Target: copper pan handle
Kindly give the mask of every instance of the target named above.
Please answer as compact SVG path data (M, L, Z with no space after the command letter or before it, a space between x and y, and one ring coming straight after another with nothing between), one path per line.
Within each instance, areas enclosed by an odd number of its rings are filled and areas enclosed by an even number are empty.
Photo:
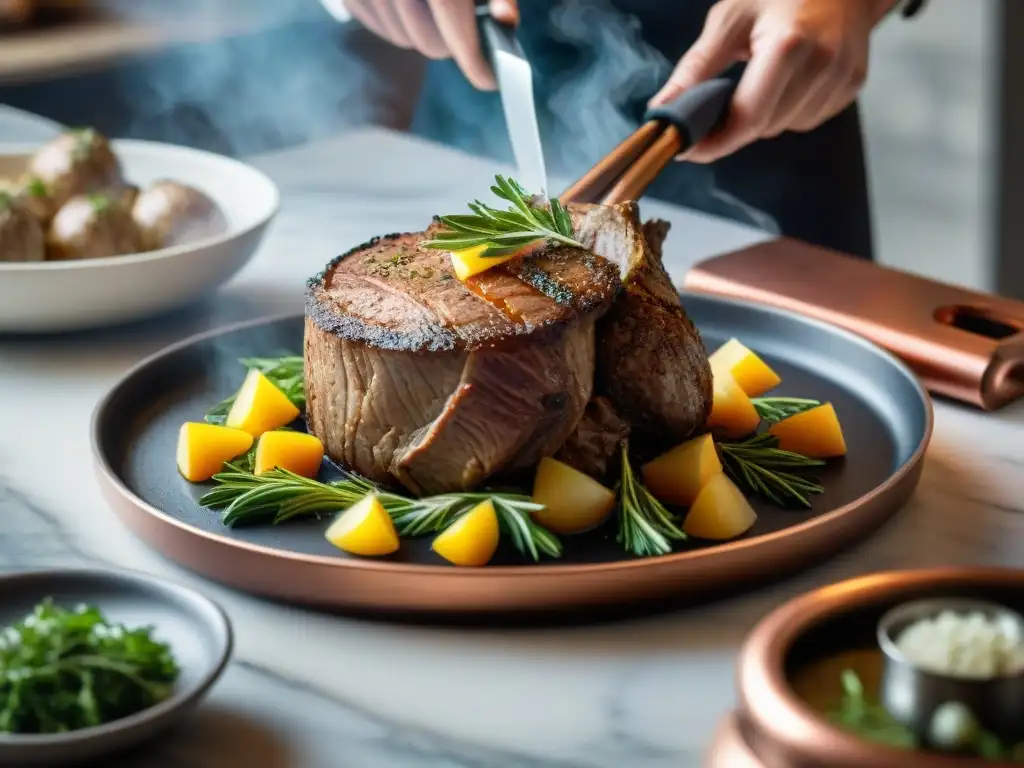
M732 79L717 78L699 84L687 90L671 102L649 109L645 116L645 124L624 141L560 196L561 203L594 203L611 204L639 198L660 172L678 155L716 130L727 116L736 84Z

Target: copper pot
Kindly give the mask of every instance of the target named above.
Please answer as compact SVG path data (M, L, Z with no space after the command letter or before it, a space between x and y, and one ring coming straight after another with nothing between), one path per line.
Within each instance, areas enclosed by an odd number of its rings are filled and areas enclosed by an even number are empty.
M869 743L833 724L797 690L796 678L812 664L837 653L868 646L883 612L904 602L931 597L971 597L991 600L1018 610L1024 605L1024 570L988 568L951 568L881 573L834 584L796 598L772 612L756 626L742 648L738 662L739 711L728 715L717 732L706 762L707 768L963 768L964 758L890 748ZM985 762L995 768L1010 764Z
M0 0L0 29L7 27L19 27L28 23L31 19L36 9L36 0Z

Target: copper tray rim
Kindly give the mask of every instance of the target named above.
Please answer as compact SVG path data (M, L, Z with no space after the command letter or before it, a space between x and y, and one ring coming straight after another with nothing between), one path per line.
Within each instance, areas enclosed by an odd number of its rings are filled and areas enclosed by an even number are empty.
M151 549L193 572L248 593L293 602L319 604L378 612L396 608L429 614L493 613L508 609L550 608L560 601L506 594L496 604L469 593L441 603L403 600L400 596L370 597L362 582L354 592L330 590L327 598L319 586L311 594L301 588L302 575L295 575L296 584L268 583L238 574L239 567L316 569L323 576L402 579L429 578L434 585L502 583L529 586L555 577L565 580L567 592L578 589L579 579L608 579L618 574L639 580L648 585L664 575L676 586L666 595L685 591L674 576L681 568L691 577L699 575L701 566L716 564L731 571L743 555L788 561L787 549L794 549L798 562L792 568L780 564L779 578L828 558L867 535L897 512L919 482L922 463L934 430L933 402L916 375L901 361L871 341L836 326L800 314L747 301L681 291L679 295L793 319L881 355L911 384L923 409L924 424L915 451L883 483L849 503L782 530L697 550L675 552L667 556L594 563L505 565L474 569L309 555L241 541L186 524L135 495L116 474L102 448L101 430L112 401L134 376L163 357L203 341L232 332L283 321L301 322L303 312L287 312L233 323L192 335L152 353L129 368L97 403L91 420L91 449L102 494L119 519ZM187 552L188 542L222 551L228 563L211 563L207 555ZM609 605L622 603L622 597L590 595L574 606ZM689 588L707 592L725 585L722 579L710 579L710 587L700 579ZM835 544L829 534L833 525L846 526Z
M867 766L875 768L960 768L969 763L964 758L901 750L867 742L834 725L800 698L789 683L784 667L785 656L793 642L823 619L855 604L875 602L904 592L929 587L1004 584L1024 588L1024 570L997 566L942 566L919 569L890 570L864 575L825 586L797 597L772 611L754 628L741 650L737 664L740 710L754 728L804 765ZM1009 764L992 761L983 764L995 768Z

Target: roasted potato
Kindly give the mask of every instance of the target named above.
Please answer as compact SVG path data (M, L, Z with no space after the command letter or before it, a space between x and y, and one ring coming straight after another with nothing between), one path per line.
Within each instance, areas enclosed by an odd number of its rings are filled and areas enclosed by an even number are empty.
M16 187L15 195L23 205L38 219L44 230L51 220L56 211L53 200L45 183L36 177L26 176Z
M717 541L724 541L739 537L748 531L757 520L757 515L744 494L726 474L720 473L713 476L700 492L691 506L683 523L682 529L687 535L706 540Z
M778 439L780 449L819 459L837 458L846 455L847 449L843 431L832 403L825 403L807 411L789 417L771 426L768 431Z
M171 246L219 233L226 227L226 220L216 203L200 190L172 180L159 180L139 193L132 208L132 215L142 235L147 249L154 250Z
M0 192L0 262L35 262L45 260L45 233L38 219L15 197L5 192Z
M116 194L121 205L126 209L131 211L141 192L139 187L131 184L127 184Z
M143 250L142 239L129 211L118 197L97 193L73 197L59 210L51 223L47 236L47 258L54 260L71 260L97 258L136 253Z
M44 184L50 200L50 209L55 212L62 208L70 199L79 195L96 192L108 192L121 189L125 184L121 166L108 141L103 135L92 129L67 131L43 146L31 157L26 177Z
M251 448L254 438L246 432L203 422L187 422L180 427L176 456L179 473L190 482L204 482L222 470L224 463L246 453Z
M345 510L334 520L325 532L325 537L331 544L348 553L365 556L382 556L392 554L400 549L400 539L393 521L391 517L375 495L368 495Z

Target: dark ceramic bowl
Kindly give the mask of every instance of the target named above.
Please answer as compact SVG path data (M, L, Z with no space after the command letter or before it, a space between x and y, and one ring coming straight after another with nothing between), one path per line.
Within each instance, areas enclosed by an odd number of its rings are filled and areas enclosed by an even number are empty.
M998 767L1010 764L880 746L866 741L830 722L826 713L841 697L841 671L850 668L858 673L871 697L877 697L885 660L877 641L878 623L888 610L912 601L943 598L965 598L990 601L1019 612L1024 608L1024 571L1008 569L960 568L891 572L854 579L825 587L797 598L776 609L758 624L744 645L738 661L739 711L729 716L718 730L706 763L709 768L960 768L978 766Z
M172 696L159 704L128 717L99 726L58 734L36 735L0 734L0 766L30 766L75 764L102 765L99 758L136 745L170 725L194 707L222 673L232 652L233 638L228 618L216 604L193 590L138 573L107 570L50 570L0 575L0 622L4 627L21 619L45 598L52 598L54 603L68 608L84 603L97 606L111 620L131 627L153 625L155 638L169 644L181 671Z

